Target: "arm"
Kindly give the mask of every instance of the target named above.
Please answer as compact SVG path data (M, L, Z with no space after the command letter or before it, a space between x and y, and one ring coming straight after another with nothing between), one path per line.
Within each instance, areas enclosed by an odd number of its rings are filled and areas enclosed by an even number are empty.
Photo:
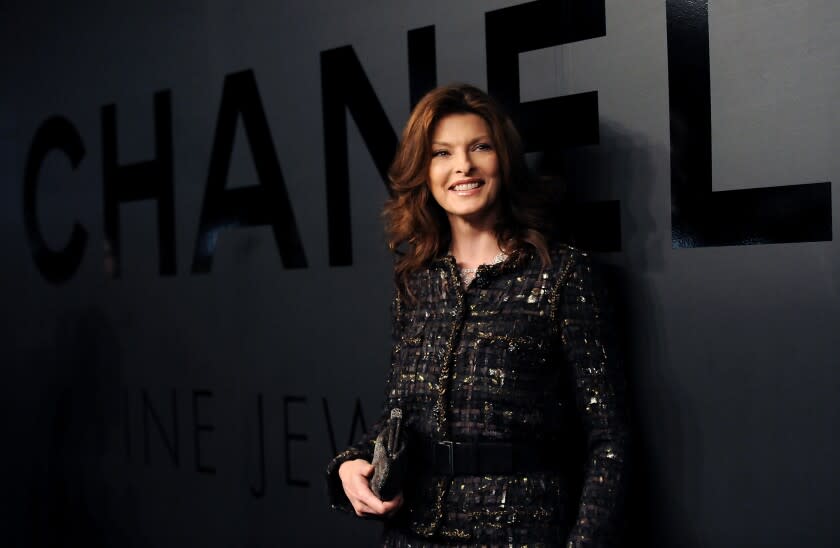
M601 311L593 289L591 264L588 256L580 251L571 250L557 289L554 307L555 323L559 331L566 360L570 368L577 408L585 435L586 446L583 483L577 519L567 541L568 548L612 546L622 526L622 501L626 487L626 465L627 432L624 414L623 389L623 378L602 340L602 324Z
M372 427L354 444L334 457L327 465L326 475L329 503L331 508L348 512L354 512L358 515L379 515L388 514L398 509L401 502L401 495L391 501L381 502L369 489L368 482L373 470L371 463L373 456L374 440L389 417L391 408L389 396L395 377L392 363L386 384L386 391L382 410L378 419ZM392 302L392 337L395 344L401 331L400 314L401 301L398 292Z

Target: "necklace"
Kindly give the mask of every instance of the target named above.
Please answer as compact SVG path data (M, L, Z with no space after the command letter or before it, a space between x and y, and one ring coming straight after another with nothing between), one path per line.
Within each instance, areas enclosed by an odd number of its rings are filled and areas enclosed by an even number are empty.
M459 269L464 287L467 287L472 282L476 275L478 268L485 265L480 265L479 267L473 268L463 268L459 267ZM501 263L509 257L505 252L500 252L488 263L484 263L487 265L493 265Z

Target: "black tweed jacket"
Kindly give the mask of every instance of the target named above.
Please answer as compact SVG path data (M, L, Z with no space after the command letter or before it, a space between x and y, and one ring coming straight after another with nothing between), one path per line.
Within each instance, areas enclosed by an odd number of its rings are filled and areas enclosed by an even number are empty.
M358 443L336 456L326 468L331 507L351 511L337 474L340 463L357 458L372 460L373 440L390 409L399 406L416 439L431 440L515 442L550 448L557 456L555 467L506 475L466 476L439 476L422 469L414 470L404 488L404 506L394 518L386 521L385 544L389 546L501 544L559 546L611 546L616 544L626 479L625 458L627 438L623 405L623 379L602 337L602 313L594 290L589 257L582 251L563 245L551 249L551 264L544 266L535 252L518 250L500 264L481 266L470 285L463 289L457 265L449 255L412 274L408 285L416 298L412 301L397 293L394 302L394 342L382 418Z

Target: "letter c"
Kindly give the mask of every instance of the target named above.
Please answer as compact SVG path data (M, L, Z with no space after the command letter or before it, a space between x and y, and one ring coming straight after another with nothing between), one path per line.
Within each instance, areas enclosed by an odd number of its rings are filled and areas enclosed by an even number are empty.
M59 149L67 155L74 171L84 157L85 151L81 137L73 124L64 117L54 116L45 121L36 132L29 150L24 175L23 203L24 225L37 268L48 281L55 284L66 282L73 276L80 264L84 254L88 236L87 232L79 223L75 223L69 242L62 250L56 251L49 248L44 239L37 220L37 184L41 166L48 153L54 149Z

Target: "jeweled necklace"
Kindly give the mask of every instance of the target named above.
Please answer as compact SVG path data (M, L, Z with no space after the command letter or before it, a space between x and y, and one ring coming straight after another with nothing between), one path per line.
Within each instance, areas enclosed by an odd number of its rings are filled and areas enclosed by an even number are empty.
M472 282L476 275L478 268L485 265L479 265L479 267L473 268L465 268L459 267L460 273L464 287L467 287ZM487 265L493 265L501 263L508 258L508 254L502 251L493 258L490 263L484 263Z

